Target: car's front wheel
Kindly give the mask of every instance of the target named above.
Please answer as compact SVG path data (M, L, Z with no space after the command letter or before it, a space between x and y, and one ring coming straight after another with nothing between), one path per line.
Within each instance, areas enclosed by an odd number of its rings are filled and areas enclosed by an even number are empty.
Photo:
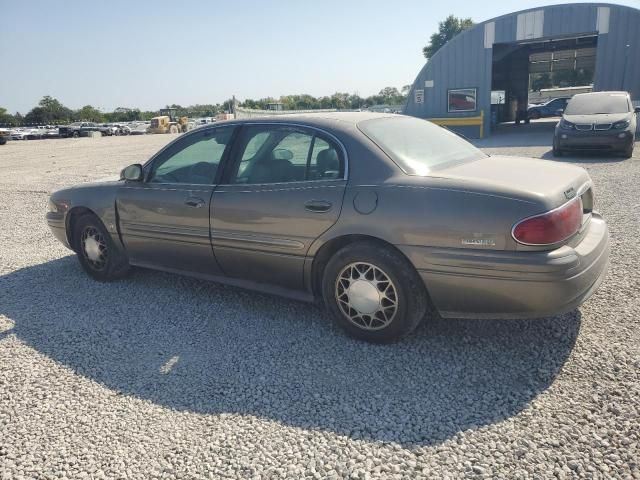
M388 247L374 242L358 242L346 246L334 254L325 268L323 279L323 295L325 303L336 321L347 333L359 339L377 343L387 343L397 340L413 331L426 314L429 300L423 282L409 261L399 253Z
M553 146L553 156L558 157L562 157L563 155L563 150L559 148L556 141L554 139Z
M626 158L631 158L633 155L634 147L634 143L636 143L632 140L628 146L626 148L623 153L623 157Z
M93 278L100 281L111 281L123 277L130 269L126 256L115 246L111 237L100 220L94 214L84 214L76 220L74 230L74 243L76 252L81 265L86 272Z

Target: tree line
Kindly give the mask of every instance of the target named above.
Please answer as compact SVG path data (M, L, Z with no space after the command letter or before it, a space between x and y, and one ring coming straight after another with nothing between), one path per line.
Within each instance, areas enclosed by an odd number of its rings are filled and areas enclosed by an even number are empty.
M159 114L155 111L144 111L137 108L118 108L111 112L104 112L90 105L86 105L76 110L70 109L51 96L44 96L38 104L24 116L18 112L11 114L4 108L0 107L0 126L43 125L56 125L79 121L90 121L100 123L112 123L148 120ZM266 109L269 104L280 103L284 110L339 109L359 109L379 105L391 105L396 106L405 104L411 85L404 85L400 91L394 87L386 87L376 95L362 97L355 93L343 93L337 92L329 96L316 97L306 94L288 95L277 98L269 97L256 100L248 99L236 103L237 106L254 109ZM431 35L429 44L423 48L423 54L428 60L447 42L461 32L474 26L470 18L459 18L451 15L439 24L438 32ZM183 106L175 104L166 107L176 108L178 116L199 117L212 117L220 113L232 111L232 100L228 99L221 104L202 104Z
M112 123L148 120L158 115L158 111L145 111L135 108L118 108L111 112L104 112L90 105L74 110L65 106L58 100L50 96L44 96L37 105L24 116L18 112L11 114L4 108L0 107L0 126L40 125L57 125L80 121L87 121L101 123ZM282 96L278 98L269 97L256 100L248 99L235 103L240 107L255 109L267 109L269 104L281 103L283 110L333 109L357 109L377 105L404 105L411 85L405 85L400 92L396 87L386 87L376 95L361 98L358 94L336 93L330 96L315 97L307 94ZM230 99L220 104L202 104L183 106L177 104L167 105L168 108L176 108L178 116L199 117L212 117L220 113L231 112L233 100Z
M0 107L0 126L43 125L59 125L79 121L102 123L115 123L148 120L158 115L158 111L145 111L135 108L118 108L111 112L104 112L90 105L74 110L65 106L58 100L50 96L44 96L37 105L24 116L18 112L11 114L4 108ZM182 111L189 110L189 116L214 116L230 107L231 100L221 105L194 105L185 109L177 105L172 105Z

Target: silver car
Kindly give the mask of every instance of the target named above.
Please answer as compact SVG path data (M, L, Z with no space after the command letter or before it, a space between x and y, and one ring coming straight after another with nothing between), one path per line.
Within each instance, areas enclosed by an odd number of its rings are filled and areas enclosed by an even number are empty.
M607 225L595 210L591 178L583 168L541 160L487 155L453 133L424 120L399 115L364 113L332 113L220 122L183 134L141 165L135 164L123 169L120 181L81 185L51 194L47 219L56 238L77 253L81 266L95 279L105 281L123 277L132 265L177 273L310 301L322 300L333 317L349 334L372 342L390 342L410 333L425 316L514 318L546 316L574 309L592 294L605 275L609 249Z
M640 112L640 107L633 108L630 96L627 92L594 92L575 95L568 103L561 119L555 129L553 144L553 152L555 156L561 156L568 151L588 151L620 154L626 158L630 158L633 154L637 124L636 114Z

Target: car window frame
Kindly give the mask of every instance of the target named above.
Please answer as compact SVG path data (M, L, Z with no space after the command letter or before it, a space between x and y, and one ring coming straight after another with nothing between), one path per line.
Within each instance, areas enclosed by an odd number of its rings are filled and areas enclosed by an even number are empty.
M270 185L288 185L306 183L329 182L343 182L348 180L348 175L349 163L347 151L343 143L334 135L319 127L292 122L268 122L252 121L239 123L238 127L234 134L232 141L233 144L222 172L222 177L219 185L229 186L254 187L262 187ZM339 160L343 166L343 173L342 177L331 179L332 178L322 179L299 180L288 182L254 183L235 183L231 181L231 176L237 172L242 156L241 145L239 140L246 128L253 126L259 126L273 128L289 128L293 132L297 131L312 137L312 141L309 152L312 154L313 146L315 142L313 138L318 137L324 140L336 150ZM308 169L310 159L308 153L307 164Z
M143 165L143 185L162 185L185 186L212 186L219 185L223 174L224 167L231 152L239 130L238 125L217 125L214 127L200 127L184 134L160 150ZM231 136L221 158L212 183L208 184L183 183L179 182L151 182L151 176L155 166L158 162L162 162L185 148L180 146L188 141L191 136L204 135L208 134L215 135L215 132L222 129L232 129Z

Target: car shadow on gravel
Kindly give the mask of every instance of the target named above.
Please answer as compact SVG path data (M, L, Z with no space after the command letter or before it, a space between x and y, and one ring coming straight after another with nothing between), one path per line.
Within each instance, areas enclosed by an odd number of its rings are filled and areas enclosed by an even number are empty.
M549 150L539 158L561 162L574 163L617 163L632 160L621 156L606 155L596 152L578 152L566 153L561 157L555 156L552 149Z
M0 313L16 323L12 329L0 333L0 341L11 335L73 372L122 395L135 397L172 409L203 414L253 415L292 427L321 430L369 441L396 442L406 446L437 444L463 431L506 420L521 411L554 381L572 351L582 319L578 311L557 317L527 321L439 320L428 322L409 338L395 345L378 346L355 341L342 334L316 306L167 274L137 270L125 281L103 284L88 279L72 256L0 275Z

